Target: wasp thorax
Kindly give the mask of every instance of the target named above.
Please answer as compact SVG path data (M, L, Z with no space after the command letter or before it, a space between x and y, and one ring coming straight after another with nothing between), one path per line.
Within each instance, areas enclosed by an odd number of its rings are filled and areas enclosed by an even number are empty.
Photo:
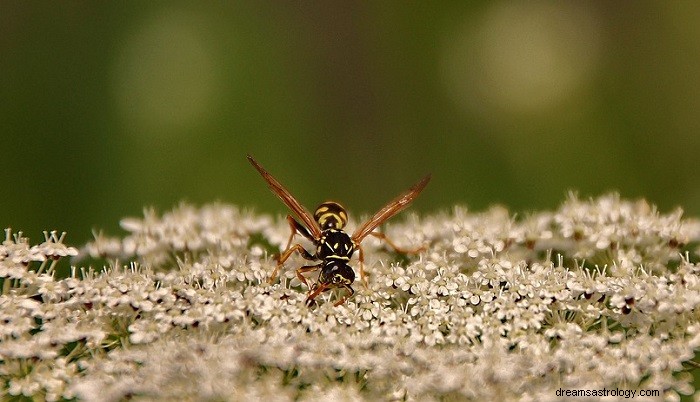
M341 229L347 224L347 214L344 208L336 202L328 201L319 205L314 214L314 218L322 229Z

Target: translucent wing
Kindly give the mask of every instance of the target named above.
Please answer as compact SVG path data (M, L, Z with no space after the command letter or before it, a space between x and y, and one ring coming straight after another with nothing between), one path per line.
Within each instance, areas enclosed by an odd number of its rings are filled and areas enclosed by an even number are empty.
M270 188L284 203L287 207L291 209L298 219L300 219L304 225L311 233L316 240L321 236L321 230L310 212L305 208L273 177L251 156L247 154L247 158L250 162L267 182Z
M359 244L363 239L377 227L385 221L404 209L415 199L426 186L432 176L428 175L421 180L409 189L409 190L392 201L380 210L373 216L359 227L352 235L352 239L354 242Z

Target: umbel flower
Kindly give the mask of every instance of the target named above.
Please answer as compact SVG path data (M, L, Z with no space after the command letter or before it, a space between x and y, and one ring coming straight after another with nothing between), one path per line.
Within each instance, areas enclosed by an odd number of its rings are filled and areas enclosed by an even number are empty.
M199 207L183 204L162 215L148 209L141 218L123 219L124 237L111 237L99 232L94 241L79 249L65 245L65 236L46 232L44 242L34 246L21 234L7 230L0 248L0 374L2 399L117 401L132 398L139 400L495 400L561 400L565 391L630 391L651 400L670 399L694 393L692 370L700 342L699 221L682 217L680 210L664 214L644 201L626 201L613 194L585 201L572 195L556 210L516 217L500 206L476 214L460 207L448 212L396 221L384 229L400 246L426 245L421 255L398 256L373 237L364 242L368 285L356 284L356 294L340 307L332 304L342 294L324 293L311 308L304 303L308 289L295 277L294 268L305 263L295 257L288 261L275 284L266 283L276 264L274 257L289 236L287 221L220 204ZM57 277L54 263L64 257L74 258L70 276Z

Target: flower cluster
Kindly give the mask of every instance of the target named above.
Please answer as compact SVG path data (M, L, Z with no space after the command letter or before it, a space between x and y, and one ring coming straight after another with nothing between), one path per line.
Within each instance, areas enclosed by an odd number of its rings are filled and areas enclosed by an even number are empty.
M368 283L355 282L355 295L337 308L332 305L343 294L327 292L311 308L304 303L308 289L297 279L293 269L306 263L299 257L289 259L275 284L266 282L277 264L273 256L284 246L289 235L287 222L220 204L197 208L184 204L161 216L147 210L142 218L123 219L122 226L129 234L119 238L99 234L78 253L53 232L38 247L8 231L0 249L0 275L4 286L0 301L0 376L6 388L0 396L52 400L73 399L112 401L133 397L155 400L277 400L454 399L557 400L557 389L654 389L667 399L694 392L690 370L700 343L700 266L698 262L700 222L682 217L680 210L665 215L643 201L630 202L613 195L582 201L572 194L558 210L515 217L500 206L475 214L462 208L421 218L414 215L386 226L385 234L402 246L425 246L418 255L399 255L371 236L364 243ZM56 278L52 263L63 256L73 256L76 264L100 262L99 268L76 266L68 278Z

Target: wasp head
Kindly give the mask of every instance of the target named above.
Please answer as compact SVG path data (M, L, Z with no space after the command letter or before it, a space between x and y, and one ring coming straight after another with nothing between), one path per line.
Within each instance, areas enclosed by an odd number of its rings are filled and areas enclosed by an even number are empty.
M309 307L315 303L315 298L320 294L334 288L345 288L348 293L333 305L337 306L343 303L355 293L351 286L355 278L355 272L346 264L345 260L339 259L326 259L323 263L318 280L312 287L306 300L306 303Z
M318 282L328 288L347 286L351 285L355 279L355 274L352 268L347 265L343 260L326 260L324 263L319 276Z

